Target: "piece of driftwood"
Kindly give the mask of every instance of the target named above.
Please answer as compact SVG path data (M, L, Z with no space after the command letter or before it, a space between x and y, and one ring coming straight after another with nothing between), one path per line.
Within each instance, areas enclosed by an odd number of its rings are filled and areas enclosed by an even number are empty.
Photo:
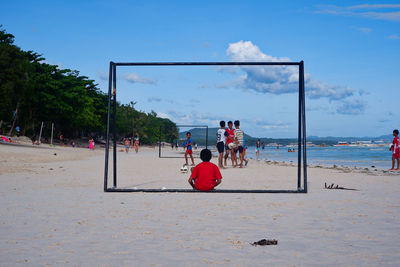
M348 188L342 187L338 185L334 186L336 185L332 183L331 185L327 185L327 183L325 183L325 189L332 189L347 190L358 191L358 189Z
M252 245L255 246L261 246L272 245L276 245L278 244L278 240L272 239L262 239L256 242L250 244Z

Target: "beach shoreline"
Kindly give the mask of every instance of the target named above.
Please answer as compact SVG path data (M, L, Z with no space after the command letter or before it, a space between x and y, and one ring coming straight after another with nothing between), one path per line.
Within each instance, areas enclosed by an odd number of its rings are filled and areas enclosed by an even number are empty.
M44 265L116 266L151 266L176 265L200 266L209 265L260 266L265 264L298 266L321 265L382 265L395 266L400 260L399 233L398 228L400 220L400 184L399 175L384 173L374 174L317 167L308 169L309 190L308 194L242 194L116 193L103 193L104 164L104 149L91 150L80 148L58 147L50 149L37 149L26 147L0 145L0 180L2 184L0 191L0 224L0 253L4 266L13 266L21 264ZM183 174L179 171L184 159L160 159L156 148L141 148L138 153L118 152L118 187L159 188L190 188L187 182L188 174ZM217 188L226 189L297 189L297 167L252 160L246 169L230 168L222 171L222 184ZM249 244L264 238L278 240L278 246L254 247ZM354 191L324 189L324 183L337 185L358 190Z

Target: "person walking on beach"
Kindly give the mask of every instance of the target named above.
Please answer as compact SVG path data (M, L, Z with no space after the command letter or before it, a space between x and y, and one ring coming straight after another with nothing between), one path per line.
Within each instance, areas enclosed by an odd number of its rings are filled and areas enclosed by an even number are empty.
M390 149L392 152L392 168L389 170L391 171L396 170L400 170L399 166L400 156L399 137L398 138L399 132L399 131L400 130L397 129L393 130L393 135L394 137L393 142L390 148ZM394 169L396 159L397 161L397 169Z
M220 129L218 129L217 134L217 141L216 146L219 154L218 161L218 167L221 168L225 168L223 165L223 155L225 146L226 138L228 135L228 134L225 129L225 121L220 121Z
M243 137L243 159L245 163L245 167L246 165L247 167L249 160L245 158L246 153L247 149L247 147L245 143L245 137Z
M256 156L259 156L261 145L260 139L258 139L256 143Z
M192 166L196 165L194 163L194 159L192 155L192 149L193 141L191 137L191 133L189 132L187 132L186 137L187 135L187 140L184 144L184 148L186 148L185 155L186 166L187 164L188 166L188 154L191 158Z
M188 181L192 188L196 190L204 191L208 191L212 190L221 183L222 176L220 172L218 167L214 164L210 162L212 155L211 151L208 149L203 149L200 153L200 157L203 162L197 165L196 167L192 168L192 172L190 177Z
M224 157L224 165L227 166L227 159L229 155L230 153L231 155L231 159L233 168L234 167L236 167L234 162L235 158L235 153L234 155L233 149L235 145L234 140L234 131L236 131L232 128L233 124L232 121L228 121L228 127L226 130L227 134L228 134L226 138L226 143L225 147L226 153Z
M126 154L128 154L129 153L130 143L129 139L127 138L126 137L124 143Z
M243 162L244 158L243 153L244 140L243 142L244 137L244 133L243 132L240 128L240 121L238 120L237 119L234 123L235 127L235 131L234 133L235 135L236 151L240 152L239 153L240 164L239 167L242 168L243 168ZM237 158L235 152L235 162L237 166L238 164Z
M136 154L137 152L138 154L139 144L139 138L135 138L134 146Z
M89 148L90 150L94 150L95 146L95 143L93 138L90 138L88 142L89 142Z
M61 132L59 135L60 146L64 146L63 139L63 135Z

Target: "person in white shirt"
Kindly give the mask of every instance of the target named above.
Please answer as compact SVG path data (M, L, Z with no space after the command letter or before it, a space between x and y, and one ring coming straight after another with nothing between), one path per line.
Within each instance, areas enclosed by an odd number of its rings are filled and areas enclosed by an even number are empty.
M216 146L219 154L218 161L218 167L223 169L225 168L223 165L223 155L225 146L226 138L228 135L228 134L225 129L225 121L220 121L220 129L218 129L217 134L217 141Z

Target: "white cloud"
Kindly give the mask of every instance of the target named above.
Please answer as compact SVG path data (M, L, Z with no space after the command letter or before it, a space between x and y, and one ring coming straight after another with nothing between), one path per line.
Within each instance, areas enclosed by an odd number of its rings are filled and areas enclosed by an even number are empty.
M397 34L393 34L387 37L390 39L395 40L396 40L400 39L400 36Z
M156 80L149 78L145 78L136 73L127 73L129 74L125 74L121 77L125 80L131 83L135 83L150 84L156 84Z
M170 119L171 119L169 115L166 113L161 112L157 113L157 116L161 118Z
M368 34L372 32L372 29L371 28L363 27L350 27L356 30L362 32L360 33Z
M316 13L337 15L352 16L363 17L380 20L396 21L400 21L400 4L362 4L364 5L345 6L345 7L333 5L318 5Z
M108 81L109 77L109 75L104 72L98 72L98 75L101 80Z
M364 101L357 99L353 99L355 100L346 100L341 103L337 108L337 113L345 115L359 115L363 113L366 107L366 105Z
M381 9L396 8L400 8L400 4L364 4L360 5L350 6L349 9Z
M159 97L156 96L152 96L148 98L147 101L150 102L160 102L162 99Z
M220 120L223 116L213 114L209 113L202 113L194 111L190 111L186 112L185 113L173 110L168 110L167 114L171 120L179 124L191 124L212 125L218 125Z
M251 90L261 93L270 93L274 94L293 93L298 92L298 66L240 66L245 74L236 81L236 86L244 89ZM349 87L327 84L314 79L310 74L306 73L305 78L306 95L311 98L326 98L331 101L338 100L354 95L355 90ZM290 59L285 57L279 58L263 53L258 46L249 41L241 41L229 44L227 51L227 55L234 61L262 61L269 62L274 61L276 62L291 61Z
M157 84L157 81L153 79L149 78L145 78L136 73L130 73L126 74L123 74L122 77L119 75L118 74L117 78L121 78L131 83L154 84L153 85ZM109 79L109 74L104 72L98 72L98 75L101 80L108 81Z

